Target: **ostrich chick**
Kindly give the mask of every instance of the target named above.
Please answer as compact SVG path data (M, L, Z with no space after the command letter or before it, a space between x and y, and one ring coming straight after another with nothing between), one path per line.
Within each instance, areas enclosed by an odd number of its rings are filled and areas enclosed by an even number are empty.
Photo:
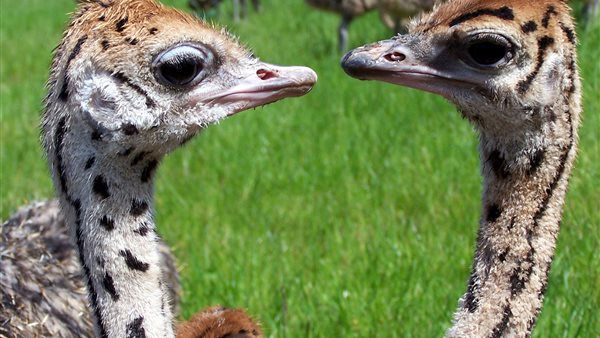
M240 309L230 309L218 306L214 306L206 309L196 314L188 321L180 323L176 328L176 338L195 338L199 337L206 338L220 338L224 337L231 338L264 338L263 334L260 327L247 313Z
M54 55L42 121L42 138L62 212L77 252L96 335L100 337L152 337L169 338L174 336L172 316L153 216L153 177L163 157L189 140L206 127L236 113L285 98L307 94L316 81L316 75L310 68L276 66L259 61L232 36L191 16L149 0L81 0ZM18 330L28 337L36 337L35 327L16 328L8 326L2 328L10 333Z
M580 81L577 68L575 30L569 7L563 0L548 0L532 2L517 0L451 0L414 22L409 34L355 49L344 57L342 64L347 73L360 79L380 80L439 94L456 104L463 116L473 124L479 133L481 166L484 181L482 214L473 268L466 292L455 315L454 325L447 334L451 337L529 337L541 310L560 225L566 190L577 150L577 134L581 112Z

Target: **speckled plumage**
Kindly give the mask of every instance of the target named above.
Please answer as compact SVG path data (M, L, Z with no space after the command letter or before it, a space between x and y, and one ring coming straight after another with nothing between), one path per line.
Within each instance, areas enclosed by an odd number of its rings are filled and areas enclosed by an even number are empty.
M23 207L2 224L0 231L0 334L10 338L67 337L93 337L93 324L91 314L86 299L87 295L75 246L71 240L57 201L37 202ZM179 313L180 293L180 283L175 261L168 247L161 240L160 245L162 267L169 294L169 301L174 313Z

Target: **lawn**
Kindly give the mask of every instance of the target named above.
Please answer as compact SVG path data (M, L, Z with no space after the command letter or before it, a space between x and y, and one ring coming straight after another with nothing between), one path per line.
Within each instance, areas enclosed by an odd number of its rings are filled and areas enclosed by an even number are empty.
M264 0L263 12L235 25L229 18L229 7L224 7L222 20L266 62L311 66L319 75L319 82L311 94L241 114L210 128L164 161L156 177L156 217L162 236L172 246L181 266L184 318L210 303L246 308L259 319L269 337L439 337L450 324L457 301L467 286L479 218L481 185L476 134L449 103L436 96L381 83L360 82L345 76L339 65L336 32L339 17L308 8L302 0ZM0 216L5 220L19 205L54 196L39 138L39 118L52 48L57 44L73 5L73 0L2 0L0 15L0 115ZM600 197L600 26L580 30L580 66L584 77L585 113L580 135L580 154L572 177L546 301L534 337L590 337L600 335ZM374 13L356 20L350 28L351 47L391 36ZM186 0L164 1L185 9Z

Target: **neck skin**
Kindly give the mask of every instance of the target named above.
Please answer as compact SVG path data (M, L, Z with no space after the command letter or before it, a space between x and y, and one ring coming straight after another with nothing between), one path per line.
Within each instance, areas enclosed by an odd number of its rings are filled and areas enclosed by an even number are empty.
M447 337L529 337L542 307L561 219L565 195L577 146L577 129L580 109L577 101L571 97L580 94L574 89L553 106L545 107L532 111L532 124L537 126L535 131L525 133L527 140L511 142L481 130L480 152L484 179L483 207L473 267L467 290L454 317L454 325L447 333Z
M55 181L61 197L61 205L73 234L79 251L85 281L88 287L91 309L96 321L96 335L100 337L173 337L172 318L160 266L160 257L154 223L152 218L153 192L152 174L158 163L157 155L133 147L115 151L106 150L104 136L92 138L73 118L63 117L54 129L52 152L48 155L52 158Z

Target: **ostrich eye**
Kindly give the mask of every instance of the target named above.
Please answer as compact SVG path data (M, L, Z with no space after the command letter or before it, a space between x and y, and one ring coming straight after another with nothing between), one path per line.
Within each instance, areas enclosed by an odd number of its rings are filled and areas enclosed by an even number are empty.
M472 38L470 42L467 45L466 52L470 60L472 65L482 68L495 68L500 67L508 63L513 58L513 48L510 42L505 38L498 35L482 34Z
M185 45L177 45L159 54L153 61L153 65L154 74L158 82L165 86L180 89L191 87L199 83L206 75L206 68L212 64L213 54L205 48L199 46Z

